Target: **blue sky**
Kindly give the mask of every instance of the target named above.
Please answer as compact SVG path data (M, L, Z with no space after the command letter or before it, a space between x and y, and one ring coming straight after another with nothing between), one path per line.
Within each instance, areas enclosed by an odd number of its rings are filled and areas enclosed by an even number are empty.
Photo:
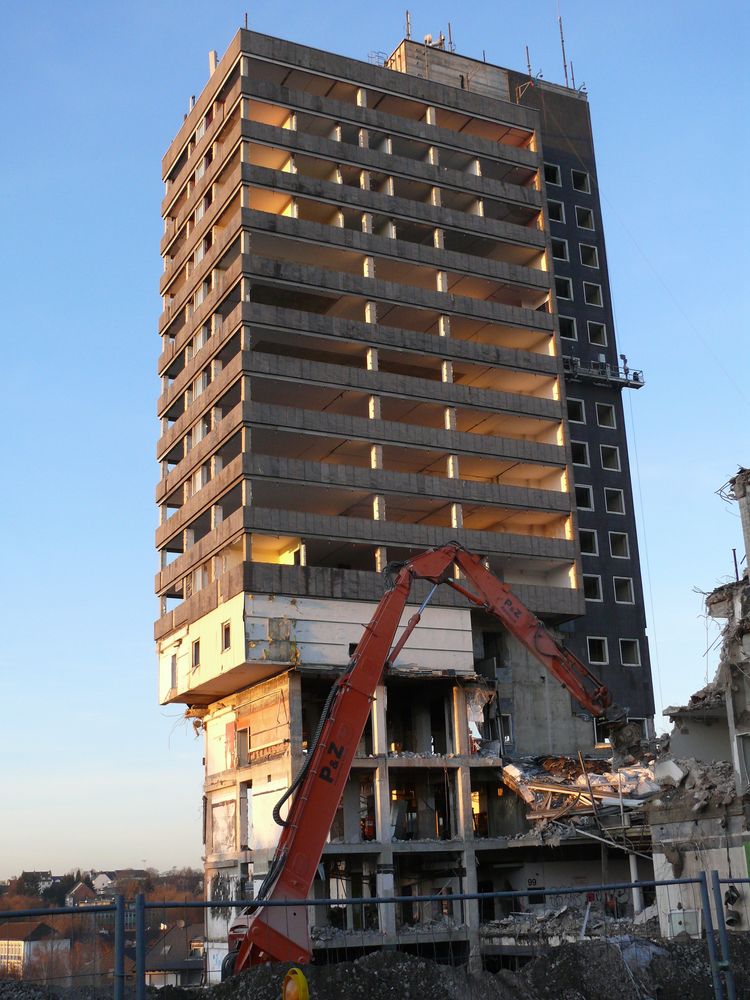
M0 879L25 869L199 864L202 746L176 708L158 707L152 637L156 463L154 459L161 180L160 157L208 75L207 50L224 50L242 20L243 8L224 0L128 3L31 2L6 9L0 47L5 105L4 150L0 162L5 224L3 282L5 477L0 502L4 529L3 620L0 649L3 689L0 740L4 775ZM697 589L709 590L732 576L732 546L743 549L737 512L714 494L740 464L749 464L746 318L748 209L740 187L749 157L746 121L750 11L746 3L561 1L568 55L591 103L620 349L646 374L647 386L632 395L631 456L641 517L640 534L658 701L680 703L714 671L717 652L703 656L717 628L706 625ZM454 4L411 0L414 36L452 28L459 52L522 69L528 43L534 68L551 81L562 81L556 2ZM356 6L336 0L323 5L284 1L250 8L250 27L362 59L393 48L403 34L404 7L394 3Z

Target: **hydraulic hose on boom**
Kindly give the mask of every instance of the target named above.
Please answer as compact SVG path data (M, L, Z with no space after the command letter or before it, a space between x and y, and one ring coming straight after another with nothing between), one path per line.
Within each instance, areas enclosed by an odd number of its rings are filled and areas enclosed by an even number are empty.
M230 952L221 973L226 977L250 965L270 961L307 962L311 958L306 906L263 906L263 900L299 900L307 898L378 686L387 667L394 662L417 624L436 586L446 584L486 612L497 618L548 670L590 714L615 728L626 723L626 713L613 704L610 692L581 661L556 641L550 632L486 566L481 557L468 552L459 543L451 543L387 568L388 586L343 675L334 683L302 770L273 813L283 828L275 855L246 926L230 930ZM417 612L410 618L395 646L394 640L414 580L425 580L434 586ZM280 819L280 806L291 796L292 800L286 820ZM454 578L454 566L460 571L461 581Z

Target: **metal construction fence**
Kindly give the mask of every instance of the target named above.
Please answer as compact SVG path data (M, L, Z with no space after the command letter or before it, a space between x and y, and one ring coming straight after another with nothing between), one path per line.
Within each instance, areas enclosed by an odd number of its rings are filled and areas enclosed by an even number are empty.
M640 940L658 942L662 932L624 915L618 907L629 894L637 910L662 889L662 904L657 907L662 925L669 914L692 915L693 924L681 930L705 941L714 996L719 1000L737 1000L728 926L750 927L749 893L750 878L723 878L715 871L692 878L475 893L264 901L263 906L307 908L315 962L323 964L354 959L385 947L425 957L443 964L480 966L492 971L528 960L563 942L605 940L622 951ZM198 901L154 901L139 893L131 903L118 895L109 903L69 907L0 911L0 979L16 979L49 987L90 986L111 989L114 1000L124 1000L125 991L145 1000L147 985L207 987L218 983L229 927L243 910L252 910L253 899ZM682 909L686 888L695 900L694 908ZM680 898L671 910L670 891ZM665 938L673 936L675 929L668 926Z

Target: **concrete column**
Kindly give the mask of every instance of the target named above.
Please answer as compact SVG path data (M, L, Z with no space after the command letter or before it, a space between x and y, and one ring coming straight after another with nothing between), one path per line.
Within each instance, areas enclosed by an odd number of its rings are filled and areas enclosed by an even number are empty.
M370 172L366 170L361 170L359 176L359 185L361 190L370 191Z
M382 445L377 444L375 445L371 445L370 452L370 467L373 469L383 469L383 460Z
M242 506L245 507L252 505L252 483L250 479L244 479L241 481L242 501Z
M438 270L436 276L436 290L441 293L448 293L449 290L448 285L448 276L446 271Z
M428 153L427 162L431 165L439 165L439 155L438 148L433 146L429 146Z
M440 315L438 322L438 328L439 336L449 337L451 334L451 323L449 315Z
M463 528L462 503L454 502L450 504L451 516L451 527L456 528Z
M433 232L433 246L437 249L444 249L444 232L441 228L436 228Z
M365 212L361 216L361 229L363 233L372 234L373 228L373 218L371 213Z
M377 396L371 395L368 400L368 415L369 419L377 420L381 420L381 399Z
M377 321L377 304L373 301L367 301L365 304L365 314L364 321L369 324L375 324Z
M387 700L387 692L384 684L379 684L376 688L372 703L371 714L372 737L373 743L373 755L378 756L387 756L388 751L386 722Z
M478 176L482 176L481 163L478 158L473 160L468 171L472 174Z
M635 915L639 914L644 908L643 892L641 888L633 887L632 892L633 911ZM639 881L638 864L638 856L632 853L629 856L630 877L632 882Z
M365 88L358 88L356 94L356 103L358 107L367 108L367 92Z
M453 720L455 752L462 755L467 755L469 752L469 741L467 709L464 689L456 684L453 689Z
M466 900L464 904L464 922L468 928L469 954L469 971L478 972L482 970L482 961L479 930L479 904L477 900ZM463 853L466 873L463 880L463 891L468 894L477 893L476 855L473 847L466 846Z
M387 555L387 550L385 546L377 546L374 551L375 563L375 571L379 573L383 572L388 562Z
M441 363L441 382L452 384L453 382L453 363L449 360L443 360Z
M397 229L395 221L392 219L388 220L386 236L390 239L397 239Z
M452 431L456 431L456 409L447 405L444 409L444 429Z
M396 895L395 888L395 877L393 861L393 853L391 849L383 849L380 854L376 869L376 888L377 896L387 898ZM380 932L385 935L396 936L396 917L394 904L379 905L379 922Z
M336 123L333 128L330 137L334 141L342 142L342 128L340 123Z
M382 521L386 519L386 511L385 496L376 494L373 498L372 502L373 514L373 519L377 521Z
M437 126L437 109L434 107L427 107L425 115L425 123L432 126Z
M369 148L369 134L368 130L364 128L360 128L358 132L358 146L361 148Z
M376 277L375 270L375 259L371 256L365 256L363 262L363 277L373 279Z
M430 193L430 205L437 207L441 207L441 190L437 187L432 187Z
M240 249L242 254L247 254L251 253L251 232L244 228L241 233L241 245Z
M360 821L359 812L360 798L359 779L350 775L343 792L344 840L348 843L360 843Z
M367 371L378 371L378 350L374 347L368 347L366 357Z

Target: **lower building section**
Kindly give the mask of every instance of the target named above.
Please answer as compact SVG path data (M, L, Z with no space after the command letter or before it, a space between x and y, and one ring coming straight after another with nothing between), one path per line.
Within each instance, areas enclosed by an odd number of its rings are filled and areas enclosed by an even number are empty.
M390 943L417 946L427 926L434 947L464 947L467 957L481 953L483 924L499 918L503 909L454 900L460 894L558 884L569 875L564 866L553 873L540 868L539 840L529 839L525 805L503 781L503 756L535 752L562 753L593 747L594 725L539 663L497 625L463 607L426 608L422 621L378 688L313 886L312 898L343 901L309 909L313 946L333 959L338 948L369 948ZM205 735L204 843L207 893L212 900L252 898L269 868L281 830L273 816L275 806L305 761L330 689L355 650L376 605L370 602L241 594L161 641L161 692L163 701L182 702ZM227 910L213 910L207 926L208 973L217 975L226 947ZM346 906L346 899L436 896L431 902ZM599 845L585 842L579 847L596 862L588 880L601 881ZM401 627L416 609L407 608Z

